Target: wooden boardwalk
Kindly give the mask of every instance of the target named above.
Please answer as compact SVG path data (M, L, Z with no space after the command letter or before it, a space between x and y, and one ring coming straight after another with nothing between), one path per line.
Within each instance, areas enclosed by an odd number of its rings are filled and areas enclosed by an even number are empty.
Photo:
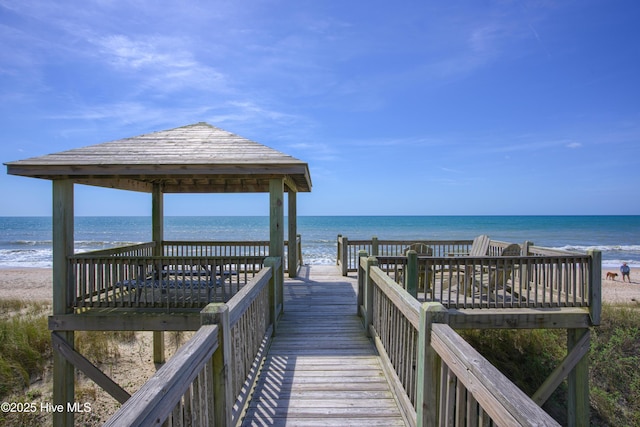
M242 426L406 426L384 374L374 346L366 336L360 320L356 313L356 279L341 276L336 266L302 267L299 278L285 280L285 309L263 367Z

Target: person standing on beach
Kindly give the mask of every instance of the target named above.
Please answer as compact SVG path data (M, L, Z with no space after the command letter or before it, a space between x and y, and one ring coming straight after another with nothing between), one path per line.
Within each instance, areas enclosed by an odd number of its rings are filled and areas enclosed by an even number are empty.
M625 261L620 268L621 273L623 282L624 282L625 277L626 277L630 284L630 268Z

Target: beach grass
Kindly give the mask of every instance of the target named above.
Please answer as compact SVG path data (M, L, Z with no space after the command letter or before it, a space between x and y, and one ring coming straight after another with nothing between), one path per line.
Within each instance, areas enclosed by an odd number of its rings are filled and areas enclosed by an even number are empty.
M47 303L36 303L20 300L0 300L0 370L0 397L22 390L29 385L32 378L39 376L52 355L50 334L47 322L47 311L49 307Z
M93 363L99 365L109 363L116 363L120 356L119 347L119 343L128 343L136 340L135 331L77 331L75 334L75 347L77 351Z

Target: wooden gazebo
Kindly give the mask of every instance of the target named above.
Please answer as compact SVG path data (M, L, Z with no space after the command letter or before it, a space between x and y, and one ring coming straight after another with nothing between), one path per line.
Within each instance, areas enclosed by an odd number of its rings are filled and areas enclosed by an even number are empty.
M152 240L147 258L152 260L163 256L163 194L168 193L269 193L270 238L268 244L268 256L281 258L285 255L284 228L284 191L288 192L288 263L290 276L295 276L298 263L296 247L297 229L297 192L311 192L311 180L307 163L263 145L202 122L186 126L13 162L6 163L8 174L46 179L53 181L53 315L50 320L50 329L55 332L55 338L66 341L54 346L54 400L62 404L73 401L73 366L60 350L66 345L73 349L74 330L108 330L129 329L154 331L154 361L162 361L164 357L162 330L187 328L189 321L184 314L189 310L173 310L171 304L158 308L156 301L141 308L140 299L123 302L122 287L115 291L117 279L121 285L129 278L124 269L107 271L104 262L99 267L101 274L94 273L95 267L84 265L75 270L74 257L74 184L80 184L148 193L152 193ZM94 316L82 316L79 308L109 307L110 311ZM79 283L90 282L84 294ZM120 295L120 302L110 297L109 292ZM96 295L104 295L104 299L95 303ZM153 262L145 267L155 267ZM125 315L117 310L127 310Z

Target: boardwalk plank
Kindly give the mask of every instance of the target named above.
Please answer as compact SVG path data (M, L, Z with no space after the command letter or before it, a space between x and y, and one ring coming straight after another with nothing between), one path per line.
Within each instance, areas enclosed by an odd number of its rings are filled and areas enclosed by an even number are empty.
M355 418L357 417L343 418L310 419L289 417L285 418L274 418L267 415L248 422L245 426L261 426L284 427L352 427L356 426L379 427L404 427L405 425L402 419L396 418L375 419L371 418Z
M359 318L355 314L355 280L342 277L336 267L312 266L308 275L303 273L297 279L287 279L285 283L285 308L242 423L243 426L351 426L384 427L405 426L404 421L382 369L374 347L365 334Z
M365 392L376 391L389 391L389 385L384 382L358 383L326 383L302 383L288 384L287 387L278 387L277 385L265 383L257 386L256 393L263 391L270 393L277 393L278 396L285 395L290 392L315 391L332 391L355 392L361 391ZM255 394L253 398L257 398Z
M288 391L283 391L278 394L278 397L283 400L288 399L289 401L298 400L304 401L307 400L334 399L366 400L387 399L393 399L394 397L391 391L387 390L359 390L355 391L351 390L331 390L327 391L323 390L290 390ZM259 399L256 396L250 403L251 405Z

